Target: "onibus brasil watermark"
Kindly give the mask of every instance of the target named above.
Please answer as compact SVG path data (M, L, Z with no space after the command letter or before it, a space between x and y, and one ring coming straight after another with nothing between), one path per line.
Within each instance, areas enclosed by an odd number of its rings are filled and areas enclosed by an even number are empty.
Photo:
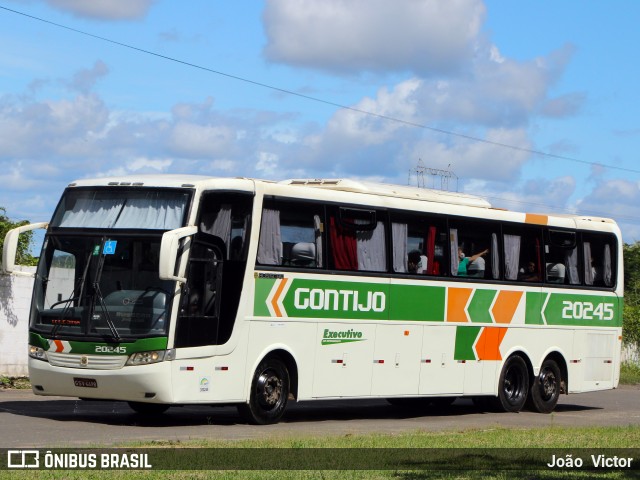
M124 452L95 453L91 452L56 452L48 450L43 452L35 449L27 449L19 450L7 450L7 468L12 469L117 469L153 469L148 453Z

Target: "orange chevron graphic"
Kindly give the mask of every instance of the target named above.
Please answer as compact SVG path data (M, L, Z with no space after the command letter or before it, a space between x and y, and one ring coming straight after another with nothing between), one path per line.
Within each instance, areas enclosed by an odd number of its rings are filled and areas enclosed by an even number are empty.
M447 294L447 322L468 322L469 320L465 309L474 290L470 288L449 288Z
M275 313L277 317L283 317L282 313L278 304L278 301L287 283L287 278L281 280L279 285L271 301L272 306Z
M500 360L502 359L499 348L508 328L504 327L484 327L475 347L476 355L478 360Z
M522 291L499 291L492 310L493 315L496 323L507 324L511 323L513 317L522 297L523 293Z
M61 340L53 340L53 342L55 345L56 346L55 353L63 352L64 350L64 346Z

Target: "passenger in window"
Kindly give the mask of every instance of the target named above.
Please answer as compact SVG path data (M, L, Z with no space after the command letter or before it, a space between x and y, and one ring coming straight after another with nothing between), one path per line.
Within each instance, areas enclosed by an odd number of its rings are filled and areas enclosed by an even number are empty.
M533 261L529 261L527 264L526 269L521 269L518 276L518 280L530 282L539 282L541 279L538 271L536 267L536 263Z
M488 253L488 250L484 250L475 260L470 261L467 267L467 276L475 278L484 278L485 270L485 260L483 257L484 254Z
M408 269L409 273L416 274L422 274L426 273L427 267L427 257L417 250L412 250L408 255Z
M486 249L468 258L461 247L459 247L458 251L459 262L457 274L459 276L469 276L469 266L488 253L490 250ZM484 263L484 259L482 259L482 263Z

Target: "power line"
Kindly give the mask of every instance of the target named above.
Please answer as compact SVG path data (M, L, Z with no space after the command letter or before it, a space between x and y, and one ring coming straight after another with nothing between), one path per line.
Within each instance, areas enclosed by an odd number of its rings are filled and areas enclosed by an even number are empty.
M458 132L443 129L419 123L365 110L297 92L225 72L175 58L112 39L94 34L9 8L0 6L2 10L63 29L122 47L203 71L274 91L368 116L403 125L422 129L449 136L455 137L521 152L553 159L569 161L592 166L632 173L640 174L640 170L604 164L551 153L490 140Z

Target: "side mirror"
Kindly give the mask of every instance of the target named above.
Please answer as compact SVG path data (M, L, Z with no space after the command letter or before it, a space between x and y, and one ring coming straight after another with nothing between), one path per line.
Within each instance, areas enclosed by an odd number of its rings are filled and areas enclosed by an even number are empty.
M178 281L182 283L186 283L186 278L176 276L175 271L179 246L181 239L196 234L198 230L198 226L190 226L176 229L164 233L161 240L159 267L159 276L161 280L169 280Z
M16 266L15 262L18 245L19 235L26 232L42 228L43 229L48 229L48 222L40 222L38 223L30 224L15 228L7 232L4 241L2 256L2 269L5 274L13 274L17 276L33 277L33 274L16 270Z

